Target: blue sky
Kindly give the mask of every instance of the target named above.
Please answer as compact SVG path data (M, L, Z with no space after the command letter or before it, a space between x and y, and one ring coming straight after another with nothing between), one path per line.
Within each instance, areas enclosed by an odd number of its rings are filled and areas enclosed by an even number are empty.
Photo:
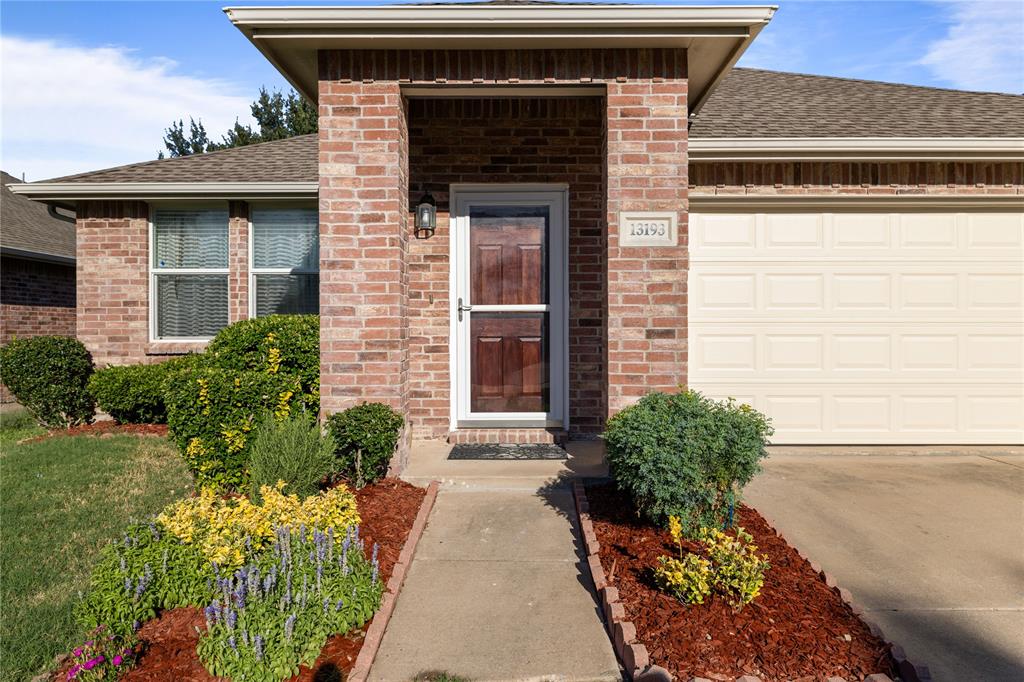
M202 117L212 137L218 137L237 117L248 120L248 104L262 86L286 89L287 83L229 22L220 10L226 2L64 2L1 0L0 9L0 94L3 103L0 124L0 162L5 170L32 180L154 158L161 145L162 130L175 118ZM860 1L778 0L779 11L739 64L744 66L945 87L1024 93L1024 3L1013 0ZM369 4L304 1L299 4ZM716 4L756 4L750 0L721 2ZM241 0L237 4L288 4Z

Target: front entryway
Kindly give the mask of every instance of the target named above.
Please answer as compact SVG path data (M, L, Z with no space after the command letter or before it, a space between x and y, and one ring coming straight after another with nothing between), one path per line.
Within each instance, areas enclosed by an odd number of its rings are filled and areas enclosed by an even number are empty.
M549 186L512 186L456 187L452 187L451 242L453 428L567 428L567 338L566 187Z

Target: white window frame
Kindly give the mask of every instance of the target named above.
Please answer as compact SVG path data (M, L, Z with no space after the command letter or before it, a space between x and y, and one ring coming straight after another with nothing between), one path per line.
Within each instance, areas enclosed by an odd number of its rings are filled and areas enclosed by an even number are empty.
M230 207L228 202L150 202L148 206L148 226L149 240L147 254L149 317L149 343L196 343L209 342L214 337L158 337L158 298L157 276L162 275L222 275L226 277L228 288L228 321L230 325L230 293L231 289L230 276L231 248L230 235ZM202 210L204 209L223 210L227 213L227 222L225 236L227 240L228 260L227 268L157 268L155 262L155 245L156 241L154 217L158 209L176 209Z
M569 396L568 319L569 303L568 268L568 184L452 184L450 188L450 257L449 280L450 330L449 345L451 414L450 430L462 428L554 428L569 429ZM500 204L547 205L551 207L549 271L550 303L541 305L501 306L472 305L472 311L545 312L549 313L550 403L548 413L475 413L470 408L469 388L471 372L468 347L470 311L462 324L458 320L457 302L460 295L469 302L469 219L464 210L473 199L485 204Z
M256 276L270 274L320 275L319 256L316 269L302 268L256 268L254 261L254 225L252 219L254 209L310 209L318 213L318 204L307 201L249 201L248 206L248 254L247 258L248 268L248 303L247 310L249 319L256 319ZM318 235L318 254L319 252L319 233Z

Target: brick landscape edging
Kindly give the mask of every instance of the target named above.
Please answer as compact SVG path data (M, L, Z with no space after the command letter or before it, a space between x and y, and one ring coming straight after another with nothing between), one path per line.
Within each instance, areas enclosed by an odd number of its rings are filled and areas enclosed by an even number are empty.
M616 654L630 679L636 682L670 682L674 677L663 668L651 664L646 647L638 641L635 625L626 619L624 606L619 599L618 590L609 584L600 561L599 545L590 515L590 509L584 486L580 481L573 481L574 500L589 571L598 595L608 634ZM864 611L854 602L848 590L838 587L833 577L823 571L783 536L770 520L762 516L778 536L792 546L811 566L869 628L872 633L889 644L903 682L932 682L927 666L911 663L900 646L885 638L878 625L864 617ZM867 676L864 682L893 682L887 675L879 673ZM761 682L756 676L745 675L738 678L734 682ZM688 682L711 682L705 678L691 677ZM831 677L828 682L845 682L842 678Z
M393 568L392 573L387 583L380 607L374 616L368 629L354 665L347 678L347 682L365 682L370 670L393 612L398 595L415 554L416 548L423 533L438 492L439 484L436 480L428 485L427 491L398 559Z

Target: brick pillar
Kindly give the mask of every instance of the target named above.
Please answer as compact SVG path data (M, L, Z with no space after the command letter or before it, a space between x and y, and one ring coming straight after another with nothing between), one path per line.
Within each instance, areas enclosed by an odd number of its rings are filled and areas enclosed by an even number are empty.
M406 415L408 398L407 239L408 140L405 107L397 81L354 82L347 79L326 79L319 82L320 313L321 317L321 410L327 415L363 401L384 401Z
M607 266L607 370L609 415L615 413L650 391L673 391L686 382L687 358L687 84L685 76L685 54L677 53L676 63L665 66L664 77L630 81L622 79L607 85L607 127L606 134L608 251ZM619 211L630 211L673 211L678 218L678 241L674 247L619 247Z
M249 318L249 250L248 246L249 234L249 207L246 201L230 201L229 206L229 320L232 323Z

